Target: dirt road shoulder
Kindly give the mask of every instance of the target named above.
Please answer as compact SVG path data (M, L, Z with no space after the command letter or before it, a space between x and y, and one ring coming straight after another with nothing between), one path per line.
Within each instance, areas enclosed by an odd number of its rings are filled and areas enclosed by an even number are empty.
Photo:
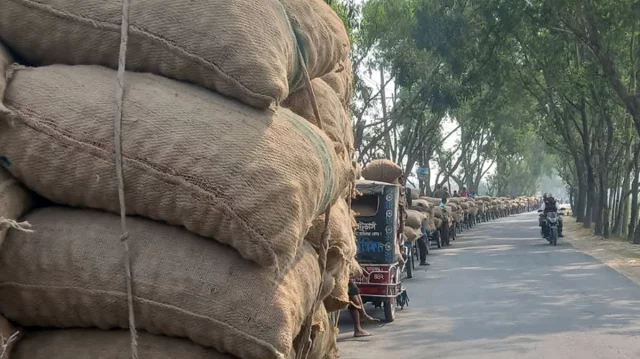
M572 218L566 218L564 225L565 240L572 244L577 249L588 254L601 261L640 285L640 245L634 245L626 241L618 239L604 239L603 237L593 235L591 229L584 229L580 223L576 223Z

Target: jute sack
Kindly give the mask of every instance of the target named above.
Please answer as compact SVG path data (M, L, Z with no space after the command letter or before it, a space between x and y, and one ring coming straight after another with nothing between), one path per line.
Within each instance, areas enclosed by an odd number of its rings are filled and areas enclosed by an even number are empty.
M435 231L437 228L434 217L430 214L427 214L427 219L425 225L426 229L429 233Z
M412 205L416 207L421 207L425 209L426 210L428 210L432 207L429 203L429 202L423 199L413 199L412 201Z
M349 59L338 64L338 69L322 76L322 80L328 84L338 95L344 107L347 111L350 111L350 107L353 88L353 80L352 65Z
M32 197L29 191L22 186L13 176L1 166L2 160L0 156L0 252L2 249L2 245L8 228L24 229L29 230L29 224L18 222L18 219L30 209L32 205Z
M257 110L197 87L149 74L128 73L123 112L123 164L127 213L185 226L188 230L234 247L246 258L265 266L275 265L283 269L291 262L313 219L325 212L344 190L352 177L352 166L338 161L329 139L307 121L285 109L276 112ZM95 66L54 66L16 70L8 88L5 105L13 112L11 121L0 115L0 150L12 164L7 168L27 186L52 201L75 207L87 207L119 212L117 181L113 156L113 127L115 71Z
M135 316L138 329L155 334L189 338L194 342L243 359L281 359L290 357L292 341L298 333L307 314L311 312L320 282L318 256L308 244L302 245L294 263L285 273L279 274L272 268L264 268L243 259L231 248L175 227L133 216L128 220ZM119 239L120 231L119 217L109 213L60 207L48 207L31 212L25 217L39 230L29 234L10 230L0 255L0 311L10 320L22 326L67 328L76 327L108 329L128 327L128 315L123 252ZM334 286L330 277L325 283L331 287L320 295L323 299Z
M322 122L322 129L327 135L336 145L336 152L340 154L347 153L346 159L351 163L351 157L354 152L353 136L351 126L351 120L341 103L339 97L329 85L320 78L312 80L312 85L316 98L318 107ZM290 95L282 104L282 106L289 109L293 112L315 124L317 124L309 95L307 89L301 89Z
M425 200L432 205L438 206L441 202L441 199L436 198L432 197L423 196L419 198Z
M405 227L404 229L404 233L407 238L407 240L411 242L415 242L418 238L420 238L422 234L420 230L410 227Z
M343 272L343 268L348 267L350 260L356 256L357 252L355 233L355 229L357 224L352 212L347 203L344 199L340 198L331 208L331 212L329 222L330 235L326 269L329 274L335 277L339 275ZM322 215L315 219L305 239L315 249L318 254L321 249L322 239L322 235L325 225L325 216Z
M307 359L338 359L337 333L337 329L330 323L329 316L326 309L322 306L319 306L318 309L314 315L314 325L312 329L311 337L313 338L313 343L310 349ZM300 336L295 339L296 344L301 340Z
M366 180L390 183L397 183L399 179L403 174L402 168L392 161L385 159L379 159L371 162L362 170L362 175Z
M424 214L415 210L406 210L407 214L406 225L414 229L420 229L423 221L425 220L425 218Z
M336 277L334 287L332 291L328 297L324 299L324 306L328 312L332 312L344 309L350 302L348 292L348 285L350 277L349 268L345 266L339 276Z
M129 332L124 330L107 331L92 329L58 329L54 330L38 330L28 332L11 353L10 359L131 359L130 339ZM140 358L167 359L233 359L232 356L222 354L210 348L203 347L188 340L154 335L143 332L138 332L138 353Z
M6 48L0 42L0 113L9 111L3 105L4 94L6 87L6 83L9 73L10 66L13 62L13 58Z
M133 71L161 74L167 77L190 82L238 99L247 104L261 108L280 103L290 93L304 85L298 47L303 53L311 78L325 75L347 58L350 46L346 30L338 15L322 0L219 0L195 2L186 0L140 0L131 2L127 68ZM98 65L117 68L120 42L120 26L122 15L122 2L118 0L9 0L3 1L0 16L0 39L26 60L37 65L61 64L76 65Z

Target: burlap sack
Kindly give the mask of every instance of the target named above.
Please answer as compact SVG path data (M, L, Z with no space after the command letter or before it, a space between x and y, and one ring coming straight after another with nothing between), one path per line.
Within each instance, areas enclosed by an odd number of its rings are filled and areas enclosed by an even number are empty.
M397 183L399 178L403 175L403 171L400 166L389 160L385 159L379 159L371 162L362 170L362 175L366 180L382 182L393 183Z
M350 277L349 268L345 266L339 276L336 277L334 287L332 291L328 297L324 299L324 306L328 312L332 312L343 309L350 303L348 292L348 285Z
M14 327L7 319L0 315L0 359L9 359L13 349L17 342L22 339L23 335L22 331ZM14 358L13 356L10 358Z
M339 275L343 272L343 268L348 267L350 260L356 256L357 252L355 233L355 229L357 224L352 212L347 203L344 199L340 198L332 207L329 222L330 235L329 240L329 246L327 260L327 272L331 275L335 277ZM305 239L319 253L321 247L322 233L324 229L325 216L321 215L315 219Z
M350 60L339 63L337 69L323 76L322 80L330 86L339 97L344 108L348 111L350 111L350 107L353 90L353 80L352 65Z
M350 162L354 152L353 133L351 126L351 120L341 103L339 97L329 85L320 78L312 80L312 86L314 90L321 119L322 129L327 135L336 145L336 152L340 155L346 153L345 159ZM318 124L314 114L309 95L307 90L303 88L290 95L288 98L283 101L282 106L289 109L293 112L315 124Z
M433 215L437 218L442 218L443 214L442 212L442 208L438 206L433 208Z
M236 248L244 257L265 266L275 265L284 269L293 258L312 220L325 211L342 193L352 177L351 163L338 162L329 139L308 122L285 109L275 112L257 110L197 87L149 74L128 73L123 118L123 159L127 212L178 225ZM0 115L0 150L13 164L7 168L27 186L50 200L70 206L96 208L119 212L116 172L113 157L113 126L115 71L95 66L55 66L17 70L8 88L5 104L16 114L10 122Z
M263 268L243 259L233 249L175 227L132 216L128 220L137 328L151 333L188 338L197 343L245 359L288 358L292 343L314 302L320 282L320 276L316 253L307 243L301 247L294 263L288 271L278 276L274 268ZM7 318L22 326L55 327L63 328L78 327L107 329L128 327L128 316L122 247L119 240L120 224L118 216L103 212L56 207L50 207L31 212L25 217L39 230L30 234L10 230L0 255L0 309ZM334 282L329 277L327 294L333 288Z
M22 186L13 176L2 167L3 161L8 161L0 156L0 252L8 228L21 228L28 229L28 225L17 221L20 217L30 209L32 205L32 197L29 191ZM4 162L5 166L8 163Z
M405 225L410 227L414 229L420 229L423 221L425 220L425 217L423 213L413 210L406 210L407 214L407 218L405 224Z
M302 49L311 78L322 76L334 70L339 63L346 60L350 49L348 36L341 20L323 0L218 0L198 2L183 0L140 0L131 2L127 68L133 71L161 74L170 78L188 81L238 99L250 105L261 108L280 102L290 93L304 85L298 47ZM62 64L102 65L117 68L120 42L121 0L85 0L81 2L62 0L10 0L3 2L0 14L0 39L27 60L37 65Z
M129 332L124 330L105 331L93 329L60 329L56 330L41 330L28 332L15 348L9 359L131 359L130 339ZM188 340L154 335L139 331L138 344L138 353L140 358L167 359L233 359L233 357L219 353L212 349L203 347L193 343Z
M429 209L432 207L429 203L429 202L423 199L415 199L413 200L412 201L412 206L417 207L421 207L425 209Z
M6 48L0 42L0 113L9 111L3 105L4 94L6 87L6 82L8 78L10 66L13 62L13 58Z
M426 228L427 232L431 233L437 229L437 227L435 223L435 219L431 214L427 214L427 219L425 223Z
M326 310L323 306L320 306L316 312L313 319L317 321L314 325L312 332L313 343L310 349L307 359L338 359L337 333L338 335L337 329L330 323L329 316ZM300 341L301 337L297 337L295 343Z
M438 206L441 202L441 201L442 200L437 198L424 196L419 198L425 200L432 205Z
M423 235L422 234L420 230L410 227L405 227L404 229L404 233L408 241L413 242L414 242L419 238Z

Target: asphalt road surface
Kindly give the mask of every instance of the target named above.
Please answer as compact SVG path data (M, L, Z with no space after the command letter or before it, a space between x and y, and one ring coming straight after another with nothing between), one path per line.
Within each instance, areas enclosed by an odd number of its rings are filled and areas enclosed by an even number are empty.
M409 307L397 312L395 323L363 326L373 337L354 339L350 317L345 311L341 317L339 343L342 359L403 359L408 358L489 359L536 358L545 359L640 358L640 287L627 278L590 256L583 254L561 239L556 248L540 238L536 214L522 214L479 225L461 235L449 248L432 251L427 260L432 264L427 270L420 270L406 284L410 300ZM368 307L368 312L378 318L383 318L382 311Z

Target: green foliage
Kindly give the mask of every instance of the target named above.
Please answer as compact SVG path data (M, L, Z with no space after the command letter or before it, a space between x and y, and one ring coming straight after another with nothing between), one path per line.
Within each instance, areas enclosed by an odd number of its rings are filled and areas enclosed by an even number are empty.
M368 0L358 7L353 33L355 57L360 77L374 77L382 70L389 85L382 91L359 79L356 85L356 121L359 125L363 157L382 156L405 162L409 169L416 158L437 163L440 168L438 182L453 180L460 185L479 186L485 176L493 192L502 195L534 194L544 176L551 174L561 176L574 195L590 206L608 206L624 196L619 192L625 180L627 188L638 162L634 154L640 138L640 3L635 0ZM460 137L452 150L443 148L441 139L446 135L441 126L443 116L459 124ZM622 217L622 206L614 205Z

